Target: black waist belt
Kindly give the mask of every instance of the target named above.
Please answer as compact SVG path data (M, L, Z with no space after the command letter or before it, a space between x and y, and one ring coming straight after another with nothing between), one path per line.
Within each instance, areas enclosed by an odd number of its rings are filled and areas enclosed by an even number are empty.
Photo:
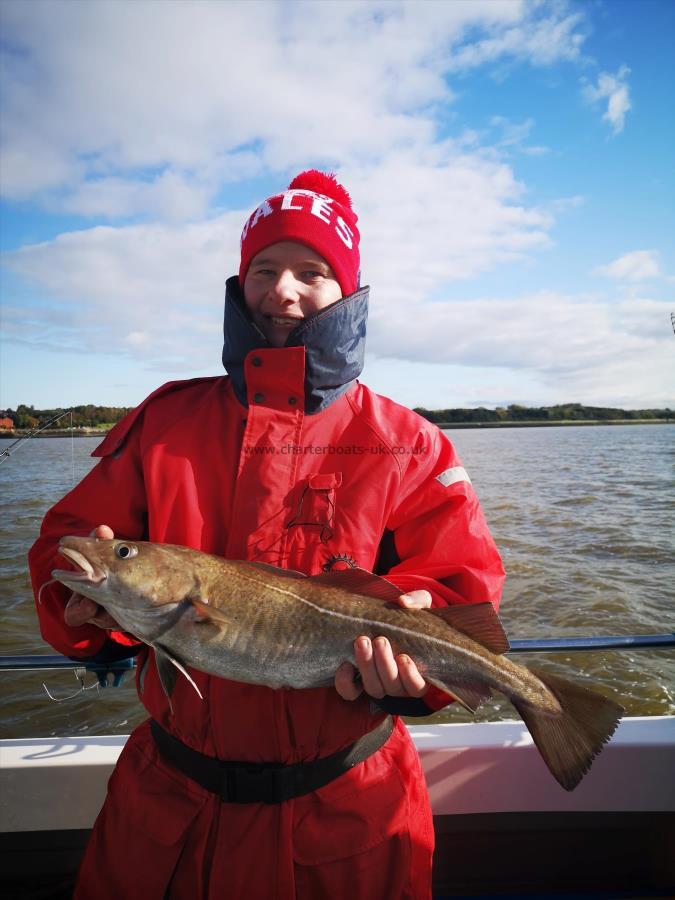
M393 731L393 719L388 715L380 725L348 747L333 754L310 762L287 765L276 763L257 764L234 761L223 761L194 750L163 729L154 720L150 720L150 728L157 747L162 758L207 790L219 796L226 803L279 803L314 791L324 786L373 754L385 744Z

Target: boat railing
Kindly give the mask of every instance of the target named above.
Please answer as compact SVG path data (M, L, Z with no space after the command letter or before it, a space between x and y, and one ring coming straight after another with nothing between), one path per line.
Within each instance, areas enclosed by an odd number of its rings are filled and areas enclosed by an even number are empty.
M599 651L600 650L627 650L662 649L675 647L675 631L654 634L601 636L570 636L547 638L510 639L510 653ZM112 686L116 687L121 684L126 674L135 667L135 658L131 657L109 662L72 658L57 654L41 655L0 655L0 671L27 671L72 670L79 672L92 672L97 676L100 686L105 687L109 684L108 677L112 676Z

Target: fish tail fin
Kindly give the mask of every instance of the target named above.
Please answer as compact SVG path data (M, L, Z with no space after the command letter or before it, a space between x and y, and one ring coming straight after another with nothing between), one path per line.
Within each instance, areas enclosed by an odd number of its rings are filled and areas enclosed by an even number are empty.
M574 789L591 766L593 760L614 732L624 711L620 705L591 690L560 677L529 667L531 671L550 689L560 703L562 711L558 714L545 713L523 700L513 700L548 768L563 788L569 791Z

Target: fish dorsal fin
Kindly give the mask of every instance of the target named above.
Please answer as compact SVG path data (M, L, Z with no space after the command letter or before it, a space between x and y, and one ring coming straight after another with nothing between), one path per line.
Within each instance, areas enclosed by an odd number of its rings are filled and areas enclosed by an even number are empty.
M510 646L500 621L492 605L488 602L483 603L454 605L430 609L431 613L441 618L450 626L495 653L504 653L508 651Z
M246 561L246 564L256 568L263 572L278 576L296 579L303 579L307 577L305 574L295 570L285 569L263 562L253 561Z
M308 580L320 586L340 588L345 591L387 601L397 601L403 592L389 581L364 569L358 568L350 568L350 569L328 572L310 576Z
M385 579L359 567L342 570L320 573L312 576L308 576L295 570L284 569L265 563L256 561L247 563L263 572L298 580L305 579L325 587L336 587L349 592L387 601L397 601L402 591Z

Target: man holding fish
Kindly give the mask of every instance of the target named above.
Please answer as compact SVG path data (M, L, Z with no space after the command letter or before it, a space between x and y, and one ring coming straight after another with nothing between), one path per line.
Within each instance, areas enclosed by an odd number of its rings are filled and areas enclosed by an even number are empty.
M440 684L430 685L411 658L382 636L357 631L334 675L334 684L297 689L302 672L275 681L275 665L257 679L217 677L143 632L140 620L133 635L94 599L77 594L77 581L97 583L108 577L86 558L85 545L64 543L64 552L78 567L73 594L60 583L49 583L63 536L93 534L122 559L145 553L140 541L176 545L258 565L247 576L274 566L312 577L320 588L372 595L398 609L498 602L504 571L468 476L449 441L432 424L360 384L369 288L360 287L358 222L347 191L331 176L311 170L296 177L285 192L264 200L243 226L239 274L226 282L223 363L229 375L170 383L157 390L112 430L94 454L102 459L89 475L49 512L29 557L43 636L59 651L72 656L110 659L138 652L137 687L151 718L133 732L119 760L80 871L76 898L207 898L429 898L434 831L420 762L403 723L389 713L426 714L450 702ZM220 588L193 580L166 615L192 626L224 629ZM284 659L306 658L301 615L290 630L277 625L269 633L283 644ZM256 631L276 613L261 587ZM181 569L161 570L167 591L181 583ZM389 589L368 580L362 569L386 576ZM277 568L271 576L278 595L284 591ZM271 636L257 664L264 673Z

